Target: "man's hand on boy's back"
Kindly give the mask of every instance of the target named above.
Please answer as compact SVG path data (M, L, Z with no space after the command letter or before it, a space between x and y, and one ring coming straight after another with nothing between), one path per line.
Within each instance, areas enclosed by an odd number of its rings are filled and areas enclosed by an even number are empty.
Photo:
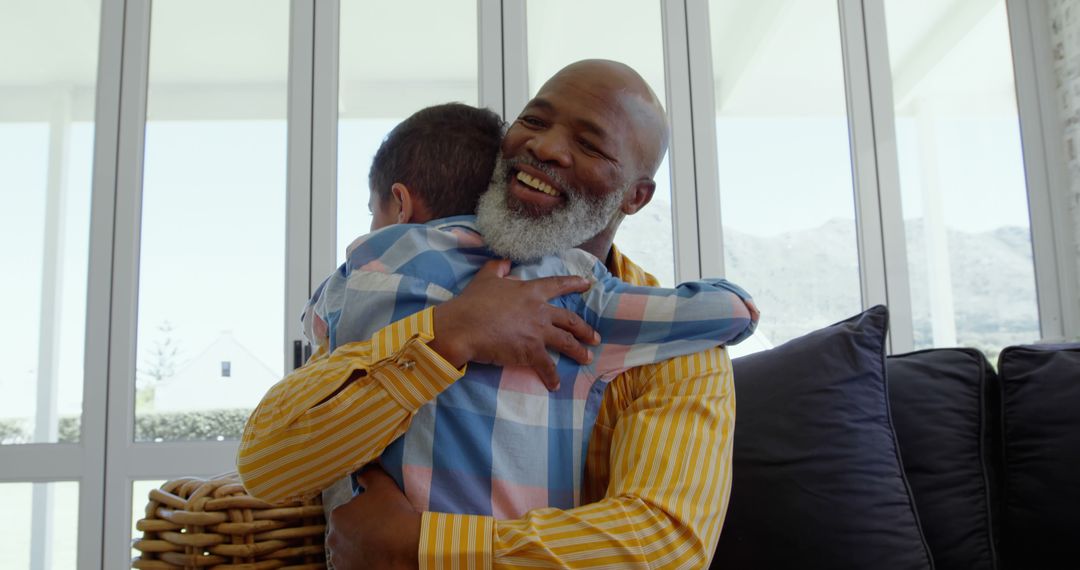
M546 352L548 348L572 358L583 365L593 358L586 345L599 345L599 335L575 313L549 305L548 300L567 294L584 292L591 286L585 278L571 276L551 277L527 281L522 281L507 277L511 263L506 260L494 260L486 263L460 295L434 308L434 338L429 345L449 362L459 368L469 361L504 366L525 366L534 369L549 390L555 390L559 383L556 367Z

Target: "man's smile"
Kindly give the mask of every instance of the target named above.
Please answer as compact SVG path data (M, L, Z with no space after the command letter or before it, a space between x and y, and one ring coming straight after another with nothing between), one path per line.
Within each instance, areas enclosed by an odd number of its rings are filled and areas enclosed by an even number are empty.
M566 196L561 188L541 172L526 165L518 165L511 171L509 183L509 191L513 198L537 211L549 211L560 206L566 202Z
M560 196L560 192L556 190L550 185L545 182L522 171L518 171L516 177L520 181L536 190L552 196Z

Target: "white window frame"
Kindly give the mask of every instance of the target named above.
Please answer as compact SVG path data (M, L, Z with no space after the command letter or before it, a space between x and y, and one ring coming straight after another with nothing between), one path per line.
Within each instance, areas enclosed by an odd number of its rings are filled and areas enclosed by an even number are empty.
M1063 121L1059 111L1057 89L1052 57L1052 44L1047 1L1006 0L1013 59L1013 66L1029 206L1030 224L1041 335L1045 342L1057 342L1080 337L1080 272L1069 212L1069 180L1064 152Z
M891 353L909 352L914 348L914 335L896 142L892 83L883 0L839 0L841 41L844 63L856 212L863 308L879 304L888 305L890 317L888 348Z
M112 251L113 231L112 223L116 201L114 190L117 173L116 156L119 120L120 78L120 56L122 52L123 0L102 0L98 32L99 46L95 93L93 167L88 248L87 292L83 391L79 442L70 444L48 443L0 446L0 483L44 483L72 481L78 484L78 508L76 562L79 569L99 568L102 562L102 543L100 529L105 502L102 491L105 477L105 438L106 382L108 371L108 337L110 310ZM49 493L39 493L38 486L33 493L44 496L44 501L37 500L33 508L42 512L32 513L31 568L41 568L52 558L47 551L51 511Z
M139 480L168 479L183 475L209 476L234 469L238 442L134 442L137 318L142 192L149 53L151 0L105 0L124 5L122 62L113 228L112 243L111 317L108 329L108 411L105 447L103 541L105 547L99 559L102 568L129 567L132 501L146 501L143 497L132 497L132 484ZM300 339L296 320L308 298L311 266L312 218L313 109L316 38L316 0L292 0L290 7L286 212L285 277L285 305L281 312L284 330L283 361L286 369L293 368L293 344ZM94 536L102 521L81 520L80 536Z

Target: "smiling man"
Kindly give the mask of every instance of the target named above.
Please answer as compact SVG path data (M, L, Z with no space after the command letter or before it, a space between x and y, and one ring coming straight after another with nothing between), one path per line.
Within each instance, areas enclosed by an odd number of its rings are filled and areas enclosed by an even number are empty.
M576 245L603 260L608 258L616 230L624 216L634 214L651 200L655 186L653 177L666 149L667 127L662 108L655 95L633 69L614 62L586 61L568 66L544 84L506 134L492 189L481 198L477 216L486 241L494 251L518 259L528 259Z
M359 477L366 491L332 514L328 541L336 568L423 567L593 567L597 566L700 567L706 565L721 528L729 491L734 398L729 359L723 348L717 348L625 371L609 383L597 409L582 480L581 507L535 509L519 519L497 520L489 516L418 512L381 470L371 469ZM652 178L664 152L667 135L663 112L654 94L635 71L616 62L591 60L570 65L546 83L506 134L492 187L480 203L477 222L491 250L515 259L532 259L577 245L601 259L612 273L633 285L657 284L611 246L621 220L649 203L655 186ZM269 409L261 421L249 420L238 464L245 481L263 479L270 488L307 470L313 452L346 474L354 465L356 449L340 450L322 443L346 425L367 425L390 436L405 430L419 407L460 378L467 361L510 365L530 364L529 352L543 351L545 343L565 353L568 328L545 302L577 287L566 281L519 282L484 274L476 278L458 297L390 325L367 342L349 343L293 373L296 390L284 396L311 403L298 418ZM265 433L285 431L296 437L264 440ZM372 443L368 461L383 451Z

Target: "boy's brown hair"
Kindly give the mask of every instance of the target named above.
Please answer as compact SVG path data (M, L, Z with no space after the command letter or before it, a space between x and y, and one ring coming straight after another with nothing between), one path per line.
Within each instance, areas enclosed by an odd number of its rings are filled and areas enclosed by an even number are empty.
M479 197L488 187L503 134L504 124L501 118L492 111L459 103L449 103L425 108L415 113L394 128L383 141L375 155L369 173L370 192L378 194L381 204L390 198L393 184L402 183L422 200L433 218L475 213Z

